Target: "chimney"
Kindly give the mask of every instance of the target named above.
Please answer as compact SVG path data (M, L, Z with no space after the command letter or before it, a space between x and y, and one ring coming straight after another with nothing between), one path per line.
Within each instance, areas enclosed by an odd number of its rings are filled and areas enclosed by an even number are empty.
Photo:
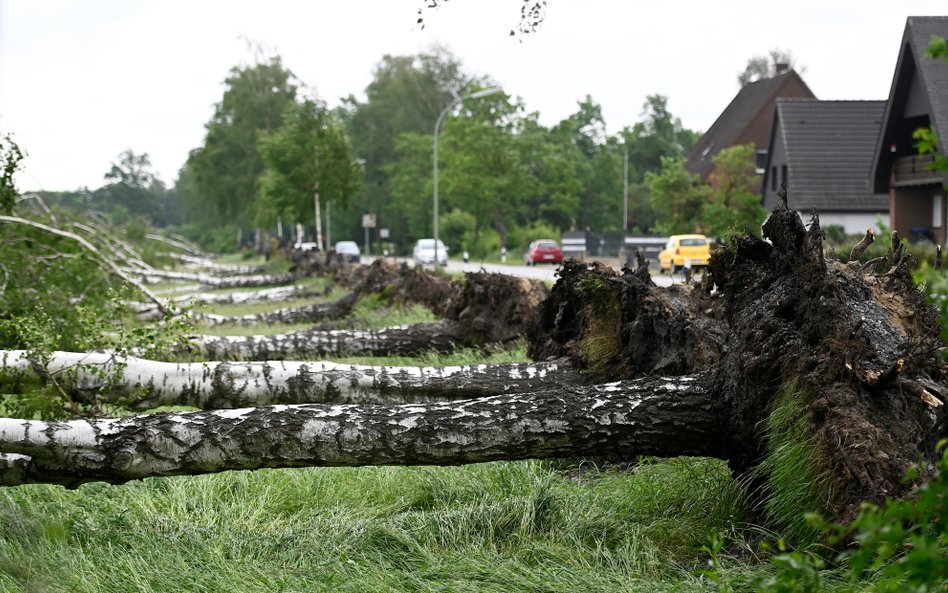
M774 75L778 75L784 73L790 69L790 65L787 63L774 63Z

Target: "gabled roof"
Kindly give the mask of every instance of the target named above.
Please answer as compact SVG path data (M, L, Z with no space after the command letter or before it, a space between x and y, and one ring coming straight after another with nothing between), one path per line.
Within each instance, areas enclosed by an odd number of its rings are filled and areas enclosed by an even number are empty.
M812 98L814 95L795 71L791 69L780 73L770 78L762 79L745 85L686 156L686 170L705 178L711 171L713 167L711 160L720 150L734 145L762 110L766 108L769 102L780 96L781 90L792 80L798 82Z
M886 101L821 101L813 99L778 99L769 149L771 157L777 153L776 142L781 142L788 166L788 190L790 207L796 210L841 211L885 211L890 207L887 193L875 194L869 181ZM764 187L769 187L771 171L767 168Z
M944 144L948 139L948 61L928 57L926 52L933 35L948 37L948 16L909 16L907 20L883 121L882 132L879 137L872 169L872 178L877 189L887 189L891 157L884 146L887 134L894 124L893 119L899 116L908 96L913 75L917 78L926 101L932 126L941 140L941 152L945 152Z

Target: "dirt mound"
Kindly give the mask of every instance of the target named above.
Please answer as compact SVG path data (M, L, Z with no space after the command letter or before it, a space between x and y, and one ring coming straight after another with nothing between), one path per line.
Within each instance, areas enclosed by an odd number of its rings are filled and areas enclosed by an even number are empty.
M542 282L496 273L479 272L466 274L463 282L455 284L456 293L446 305L443 317L458 321L473 338L482 344L493 343L506 343L520 339L537 323L539 305L549 296L549 290Z
M651 280L644 260L635 271L626 266L621 273L597 263L588 264L568 259L558 273L559 277L546 301L541 305L537 324L529 335L529 355L536 360L549 360L566 357L592 381L608 381L650 374L686 374L709 368L722 352L726 332L720 299L714 299L695 285L679 285L660 290Z

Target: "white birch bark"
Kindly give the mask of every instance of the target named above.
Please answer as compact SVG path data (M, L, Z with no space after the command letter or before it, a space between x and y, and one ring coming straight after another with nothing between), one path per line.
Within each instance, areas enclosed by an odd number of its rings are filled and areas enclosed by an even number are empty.
M411 356L430 351L447 352L459 347L472 345L457 322L440 320L434 322L384 328L375 330L307 330L271 335L231 336L213 336L205 335L192 338L192 344L199 348L204 357L209 359L266 360L294 357L347 356L361 355L384 356Z
M442 367L407 367L345 364L325 361L301 362L297 361L170 363L100 352L84 353L54 352L39 373L25 351L3 351L0 355L3 373L35 377L41 375L51 377L64 389L87 401L114 402L125 399L131 409L143 410L166 405L186 405L204 409L249 407L278 404L327 403L365 403L398 404L464 399L507 393L537 391L580 382L579 374L563 362L486 364Z
M246 275L259 273L261 270L261 266L242 265L232 264L222 264L213 260L208 257L200 257L184 254L168 252L158 254L163 256L175 259L184 264L189 268L199 270L204 270L218 275L229 274Z
M180 236L172 237L167 237L157 234L149 233L144 236L148 239L165 243L197 257L204 257L203 252L194 244Z
M215 326L228 324L241 326L304 323L313 323L325 320L336 319L346 316L352 309L358 298L358 294L352 293L338 300L326 303L319 303L295 307L282 308L277 310L239 316L226 316L214 314L194 315L195 319L208 325Z
M289 285L244 292L224 293L205 292L179 295L168 300L179 308L188 308L202 304L253 304L267 302L276 302L288 300L305 298L323 293L303 285ZM132 310L140 320L146 321L160 318L161 314L152 303L126 301L124 304ZM192 285L191 291L199 289L199 285Z
M91 480L119 483L147 477L303 466L450 465L514 459L599 455L707 455L722 456L721 420L714 413L715 398L705 388L706 376L651 378L587 387L569 386L540 393L505 395L443 403L397 405L318 405L274 406L200 412L154 414L113 419L54 422L0 418L0 468L0 484L11 485L33 482L57 483L72 487Z
M216 276L212 274L179 272L155 270L151 271L139 270L126 270L127 274L140 276L147 282L155 283L164 280L178 280L188 282L195 282L206 288L219 288L257 287L285 285L296 281L297 277L290 273L274 275L246 275Z

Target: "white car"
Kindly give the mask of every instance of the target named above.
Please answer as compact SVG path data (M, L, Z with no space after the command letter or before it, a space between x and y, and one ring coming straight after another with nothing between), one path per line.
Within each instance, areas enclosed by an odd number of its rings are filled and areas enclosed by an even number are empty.
M340 241L335 244L335 251L344 257L348 262L359 263L361 253L357 243L353 241Z
M416 242L413 251L413 257L416 263L420 265L426 265L433 264L435 259L435 239L421 239ZM437 255L439 263L443 266L446 266L448 261L448 250L444 243L439 239L437 243Z

